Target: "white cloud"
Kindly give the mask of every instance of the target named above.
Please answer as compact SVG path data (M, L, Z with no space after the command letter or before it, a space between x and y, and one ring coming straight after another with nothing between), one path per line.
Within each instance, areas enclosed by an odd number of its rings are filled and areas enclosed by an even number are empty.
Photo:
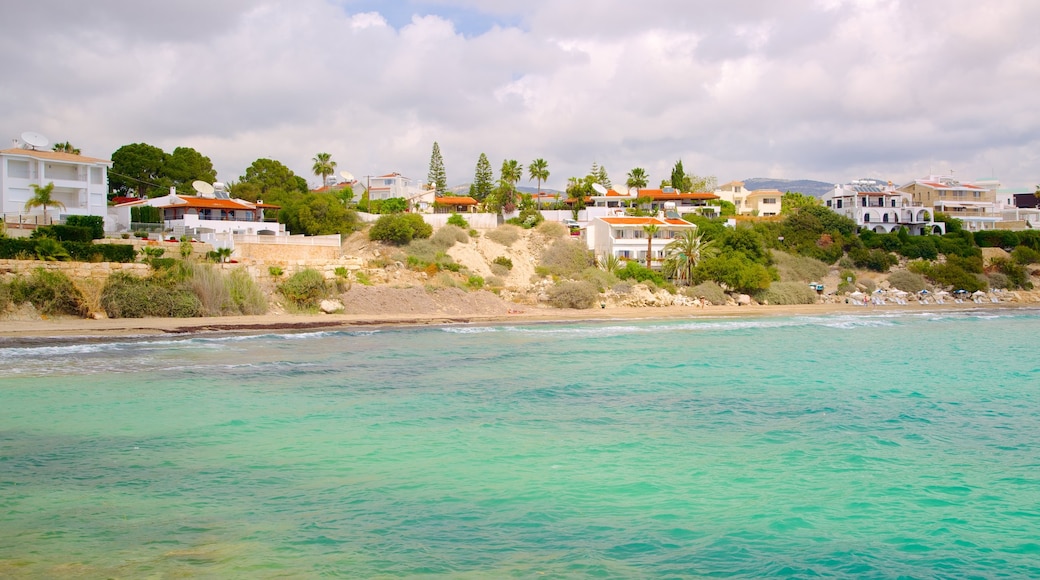
M505 158L549 160L551 188L587 171L593 160L606 166L616 182L634 165L646 168L657 183L680 157L688 169L727 180L766 175L841 181L868 175L899 181L952 167L961 176L995 175L1011 186L1033 186L1040 157L1040 116L1033 102L1040 87L1040 43L1030 26L1040 18L1040 4L1024 0L985 4L966 1L818 1L714 3L643 0L480 2L473 0L368 3L354 12L350 0L194 1L162 4L101 0L87 4L72 0L14 4L0 22L0 54L8 55L0 88L0 126L12 137L27 129L72 142L92 156L107 156L126 143L147 142L165 149L191 145L212 158L223 180L236 179L256 157L276 157L307 178L314 153L329 151L340 167L361 175L398 171L424 179L433 141L439 141L451 182L468 182L481 151L497 166ZM479 30L460 27L462 10L486 25Z

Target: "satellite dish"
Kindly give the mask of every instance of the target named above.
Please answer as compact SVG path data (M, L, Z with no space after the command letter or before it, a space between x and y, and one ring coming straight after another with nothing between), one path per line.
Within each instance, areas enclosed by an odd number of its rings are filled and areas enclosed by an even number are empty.
M204 181L197 180L192 183L192 186L198 194L202 197L212 197L216 189L210 184Z
M355 179L353 175L348 171L340 171L340 175L345 181L349 182L353 182Z
M21 133L21 140L33 148L33 149L46 147L49 143L49 140L40 133L29 131Z
M592 183L592 189L600 195L606 195L608 191L604 186L598 183Z

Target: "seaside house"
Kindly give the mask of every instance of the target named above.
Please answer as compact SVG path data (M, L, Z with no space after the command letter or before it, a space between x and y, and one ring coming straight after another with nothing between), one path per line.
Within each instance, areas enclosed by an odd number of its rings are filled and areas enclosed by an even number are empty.
M669 187L659 189L638 189L638 198L650 198L650 208L656 211L672 210L674 205L674 210L680 215L690 213L695 213L709 217L716 217L720 212L719 206L713 206L708 203L716 200L720 197L714 193L706 192L681 192Z
M781 201L783 193L776 189L746 190L744 182L733 181L717 187L714 194L720 199L734 204L736 213L740 215L748 215L765 217L781 215Z
M146 205L162 209L163 230L179 237L188 234L240 234L270 236L284 236L289 234L283 224L272 221L265 221L264 210L275 210L280 208L260 201L253 203L244 200L182 195L173 193L165 196L147 199L139 199L118 204L110 209L110 218L116 227L111 231L123 232L133 230L136 225L131 223L131 208Z
M475 213L479 204L477 200L468 196L442 196L435 198L432 207L434 213Z
M939 234L945 233L945 222L934 222L934 211L920 203L914 202L910 194L894 188L891 182L886 183L876 180L859 180L846 184L837 184L833 189L822 196L821 200L826 207L837 213L853 220L860 229L868 229L877 233L891 233L905 227L910 235Z
M428 190L424 190L419 183L396 172L368 178L369 201L382 200L393 198L402 198L406 200L418 199Z
M965 229L972 231L995 229L1002 220L1000 209L997 204L996 195L1000 183L993 180L977 183L963 183L950 176L933 176L916 180L897 188L901 191L910 194L913 202L949 215L962 221Z
M645 264L648 250L648 242L653 266L658 267L663 256L665 247L673 240L687 231L696 229L695 225L676 217L644 217L614 216L612 217L594 217L589 227L592 248L599 261L610 255L627 260L635 260ZM657 231L648 239L647 226L657 226Z
M105 217L107 212L108 170L112 166L112 161L68 153L38 149L16 140L15 147L0 151L0 211L8 224L27 223L43 225L43 209L36 208L27 213L24 205L33 195L32 185L43 187L54 182L52 198L64 205L64 209L48 208L47 219L52 222L63 220L67 215L85 215Z

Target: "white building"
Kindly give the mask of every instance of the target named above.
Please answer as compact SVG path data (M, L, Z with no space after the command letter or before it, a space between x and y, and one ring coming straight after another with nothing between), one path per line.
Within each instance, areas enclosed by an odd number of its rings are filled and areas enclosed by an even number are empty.
M880 233L891 233L905 227L910 235L939 234L945 233L945 223L935 222L933 210L914 200L911 194L894 188L891 183L886 184L876 180L858 180L848 184L837 184L832 190L821 196L821 200L826 207L837 213L855 221L858 227Z
M597 258L601 260L610 255L623 259L636 261L646 264L648 245L653 266L658 267L664 255L665 247L675 239L688 231L697 229L695 225L678 218L658 217L617 217L595 217L590 224L591 245ZM657 231L650 238L645 228L652 225L657 227Z
M368 181L369 201L383 200L394 198L402 198L406 200L412 200L423 196L426 192L419 183L398 173L394 172L386 175L369 177Z
M163 230L178 237L187 234L214 234L273 235L278 236L289 235L282 223L264 221L263 209L277 209L278 207L259 202L253 203L238 199L224 199L170 194L165 196L122 203L111 208L110 219L115 224L112 231L123 232L130 231L133 227L131 223L131 207L152 206L163 210Z
M966 230L973 231L996 229L1003 219L1002 210L997 201L997 191L1000 185L998 181L989 179L976 183L961 182L951 176L931 176L915 180L897 189L911 195L914 202L961 220Z
M47 208L48 221L58 221L60 217L71 215L90 215L104 217L107 211L108 177L107 171L112 165L111 161L67 153L36 149L18 142L18 146L0 151L0 209L6 222L43 223L44 209L39 207L26 212L25 203L34 196L31 185L43 187L53 182L52 199L62 203L65 209Z

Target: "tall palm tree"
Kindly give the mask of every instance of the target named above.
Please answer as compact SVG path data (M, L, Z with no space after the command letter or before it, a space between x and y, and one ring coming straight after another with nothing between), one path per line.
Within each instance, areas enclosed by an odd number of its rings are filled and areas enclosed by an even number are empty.
M644 169L640 167L636 167L629 172L627 176L626 184L629 189L634 188L638 189L645 188L648 183L648 175Z
M643 225L643 231L647 234L648 244L648 248L646 256L646 266L649 270L651 268L652 254L652 242L654 235L658 232L659 228L657 225L653 224Z
M75 147L68 141L67 141L63 143L57 143L52 146L52 150L56 152L68 153L75 155L81 155L81 150Z
M507 186L509 190L508 199L504 200L503 205L515 203L516 191L515 184L523 178L523 166L515 160L504 160L501 169L501 180L503 184Z
M550 174L547 163L543 158L538 158L531 162L528 168L530 177L533 180L537 180L539 207L541 207L541 183L549 178Z
M668 275L675 278L677 283L681 285L688 285L692 279L695 267L702 258L714 253L714 248L711 241L703 242L703 236L697 234L696 230L688 230L667 245L665 251L664 272Z
M314 163L312 170L316 176L321 177L321 187L325 186L327 176L331 175L334 173L337 163L331 160L331 154L323 152L317 154L313 159Z
M62 209L66 207L61 201L52 198L55 183L51 182L47 185L42 187L36 184L29 184L33 191L33 195L25 204L24 208L27 212L36 207L43 207L44 224L48 224L47 215L47 207L58 207Z

